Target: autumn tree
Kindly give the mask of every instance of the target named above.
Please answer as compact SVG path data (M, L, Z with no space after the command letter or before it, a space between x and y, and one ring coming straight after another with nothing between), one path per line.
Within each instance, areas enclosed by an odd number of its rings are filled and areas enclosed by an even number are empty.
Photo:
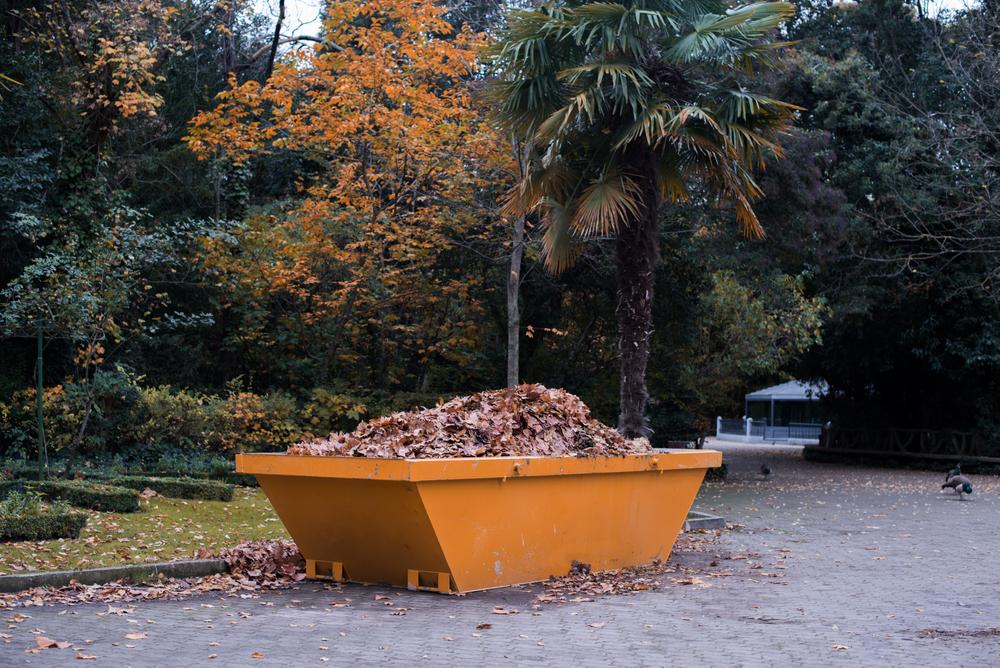
M99 157L108 138L122 119L145 116L155 116L163 101L155 88L162 76L158 70L169 54L182 47L183 41L175 24L180 9L173 4L149 0L129 0L111 3L80 3L61 0L24 10L19 14L25 25L19 35L22 40L57 58L65 69L70 95L59 102L70 104L63 112L71 123L77 115L84 120L87 144Z
M428 0L381 0L363 3L336 1L327 3L322 45L292 52L264 84L250 80L219 95L217 107L194 118L186 141L200 158L241 164L264 155L295 155L307 164L313 176L302 179L298 199L283 209L251 216L237 232L237 246L218 239L206 241L206 263L234 290L229 294L279 300L285 325L298 328L326 323L337 335L325 337L331 365L357 363L354 351L366 351L373 376L360 381L383 387L398 380L402 365L417 369L418 386L425 386L432 359L461 363L463 352L474 350L482 329L472 291L481 279L463 270L465 247L497 232L490 178L492 166L505 161L504 145L484 122L468 83L477 74L477 53L484 39L465 28L457 30L444 18L445 9ZM260 336L274 336L275 328L260 328Z

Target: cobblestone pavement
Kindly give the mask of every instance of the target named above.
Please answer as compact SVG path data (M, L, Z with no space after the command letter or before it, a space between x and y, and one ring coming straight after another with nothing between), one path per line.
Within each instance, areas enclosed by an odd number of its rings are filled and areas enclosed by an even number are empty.
M977 488L971 499L962 502L939 492L940 474L807 463L794 448L718 444L725 452L731 475L725 482L706 484L695 507L724 515L733 524L707 552L680 552L673 560L700 573L704 585L668 585L657 591L533 609L530 587L451 597L349 585L337 593L314 583L249 599L207 596L175 602L138 602L132 615L105 615L107 606L88 605L21 609L32 618L5 626L0 665L77 665L75 648L97 657L93 663L113 666L370 665L517 665L521 664L655 666L857 665L1000 666L1000 574L995 561L1000 549L1000 481L972 476ZM26 653L39 629L49 638L73 643L73 647ZM491 614L496 605L519 610L518 615ZM757 472L765 461L774 472L766 480ZM348 608L330 605L352 599ZM408 607L405 615L390 613Z

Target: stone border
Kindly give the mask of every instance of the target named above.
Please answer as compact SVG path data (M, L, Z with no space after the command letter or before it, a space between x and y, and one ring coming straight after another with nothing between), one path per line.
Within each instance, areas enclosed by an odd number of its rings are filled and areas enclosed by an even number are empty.
M84 585L103 584L123 579L135 583L140 583L161 576L171 578L189 578L200 577L227 572L229 567L223 559L196 559L177 561L86 569L27 573L0 576L0 593L14 593L37 587L60 587L69 585L72 580Z
M725 519L721 517L696 511L690 511L684 523L683 528L685 532L696 530L725 528L726 524Z

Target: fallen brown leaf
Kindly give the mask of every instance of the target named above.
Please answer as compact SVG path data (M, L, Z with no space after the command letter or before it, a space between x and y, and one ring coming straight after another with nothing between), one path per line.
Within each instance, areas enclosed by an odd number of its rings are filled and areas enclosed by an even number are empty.
M580 456L619 455L653 452L649 443L645 438L626 439L618 431L595 420L580 398L561 389L550 389L538 384L525 384L515 387L458 397L429 409L397 413L363 422L352 432L332 434L328 438L294 445L288 449L289 454L389 458L419 458L574 455Z
M71 643L63 641L56 641L47 637L39 635L40 636L35 636L35 640L36 644L39 649L48 649L53 648L64 649L70 647Z

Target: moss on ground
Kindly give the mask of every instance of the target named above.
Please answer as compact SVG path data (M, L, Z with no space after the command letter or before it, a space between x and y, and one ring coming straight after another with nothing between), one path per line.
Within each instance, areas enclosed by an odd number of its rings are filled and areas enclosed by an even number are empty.
M287 538L287 534L260 488L237 488L232 502L186 500L157 497L143 501L141 512L127 514L86 511L89 516L87 525L76 540L0 543L0 575L29 571L45 571L163 561L193 557L198 549L204 547L213 552L246 540Z

